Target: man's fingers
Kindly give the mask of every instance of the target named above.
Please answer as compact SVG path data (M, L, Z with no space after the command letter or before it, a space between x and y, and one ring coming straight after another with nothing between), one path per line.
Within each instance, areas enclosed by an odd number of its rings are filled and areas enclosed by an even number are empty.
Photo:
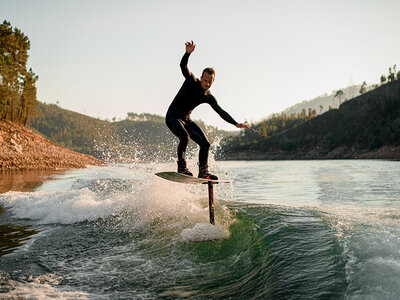
M241 123L236 126L239 128L243 128L250 129L250 126L246 125L248 124Z
M185 44L186 48L186 52L189 53L193 52L194 51L196 46L193 41L192 39L190 42L188 40Z

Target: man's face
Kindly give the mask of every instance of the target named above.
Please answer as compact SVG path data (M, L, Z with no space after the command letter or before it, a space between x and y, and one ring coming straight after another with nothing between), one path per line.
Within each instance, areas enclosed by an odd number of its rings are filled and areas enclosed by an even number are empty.
M201 86L205 92L206 91L209 90L213 82L214 82L215 77L214 73L213 75L211 75L205 72L201 77Z

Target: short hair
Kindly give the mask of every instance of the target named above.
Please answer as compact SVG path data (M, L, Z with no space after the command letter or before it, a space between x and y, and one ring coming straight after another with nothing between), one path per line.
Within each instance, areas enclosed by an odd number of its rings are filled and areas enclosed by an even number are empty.
M214 75L215 77L215 70L213 68L209 67L207 68L205 68L202 73L202 77L204 74L205 73L206 73L210 75Z

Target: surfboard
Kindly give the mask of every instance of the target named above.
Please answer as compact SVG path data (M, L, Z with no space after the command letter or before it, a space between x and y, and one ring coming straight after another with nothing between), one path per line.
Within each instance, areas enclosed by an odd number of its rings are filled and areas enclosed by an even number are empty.
M214 213L214 199L213 186L214 184L223 183L228 183L231 181L218 180L214 180L199 178L182 174L175 172L161 172L154 174L162 178L170 181L188 184L207 184L208 186L209 202L209 209L210 223L215 226Z
M176 182L188 184L202 184L211 183L215 184L222 183L230 183L230 181L222 180L214 180L199 178L182 174L175 172L162 172L154 174L164 179Z

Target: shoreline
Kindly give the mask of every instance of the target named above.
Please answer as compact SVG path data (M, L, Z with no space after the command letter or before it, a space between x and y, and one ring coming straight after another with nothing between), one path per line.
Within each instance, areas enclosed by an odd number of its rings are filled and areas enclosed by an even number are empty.
M400 146L388 146L386 145L374 150L360 150L350 149L346 147L339 147L334 149L328 153L316 150L314 151L303 151L286 152L282 151L268 152L260 152L253 150L249 150L226 154L225 157L220 157L221 160L266 160L264 161L273 160L328 160L353 159L390 160L400 160Z
M54 176L64 174L67 169L55 171L53 170L45 170L23 171L0 172L0 194L6 193L10 191L21 192L31 192L42 185L45 181L54 179ZM0 213L1 211L1 204L0 206Z
M40 135L27 128L22 125L3 120L0 123L0 173L4 173L16 171L59 171L77 168L83 168L89 166L97 166L105 164L92 156L72 151L57 145L47 140Z

